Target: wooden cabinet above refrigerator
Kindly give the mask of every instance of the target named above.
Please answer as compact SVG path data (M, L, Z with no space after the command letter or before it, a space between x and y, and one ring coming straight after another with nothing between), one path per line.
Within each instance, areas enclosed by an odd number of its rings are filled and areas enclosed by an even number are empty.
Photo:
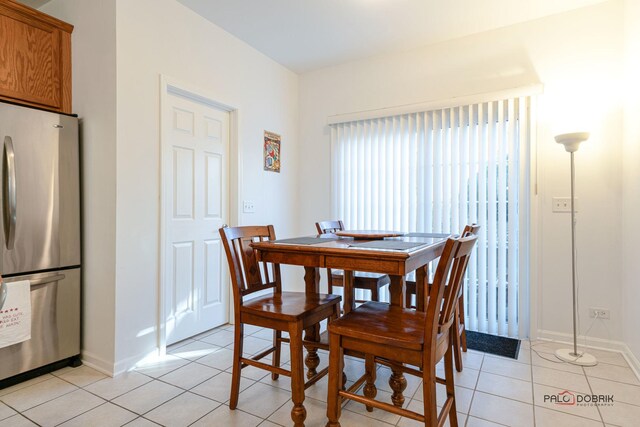
M74 26L12 0L0 0L0 99L63 113L72 113L71 99L72 95L71 82L71 34Z

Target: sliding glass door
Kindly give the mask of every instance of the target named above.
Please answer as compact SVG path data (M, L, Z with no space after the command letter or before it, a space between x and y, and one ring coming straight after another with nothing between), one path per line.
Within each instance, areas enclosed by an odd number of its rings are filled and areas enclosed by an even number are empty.
M528 151L531 128L529 97L520 97L436 110L334 124L331 128L332 148L332 203L334 217L343 220L349 229L389 229L405 231L459 233L466 224L477 223L481 225L478 247L470 264L465 283L465 311L468 329L502 335L518 336L520 285L520 248L527 244L519 236L525 236L520 215L521 201L528 200L529 195L521 181L528 175L528 164L522 164L523 153Z

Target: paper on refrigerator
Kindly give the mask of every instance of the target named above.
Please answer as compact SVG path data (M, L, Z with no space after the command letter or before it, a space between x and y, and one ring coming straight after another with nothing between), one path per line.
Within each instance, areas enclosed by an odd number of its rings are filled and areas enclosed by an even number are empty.
M9 346L31 339L31 312L30 281L19 281L17 282L5 283L7 291L6 298L3 305L0 309L0 348Z

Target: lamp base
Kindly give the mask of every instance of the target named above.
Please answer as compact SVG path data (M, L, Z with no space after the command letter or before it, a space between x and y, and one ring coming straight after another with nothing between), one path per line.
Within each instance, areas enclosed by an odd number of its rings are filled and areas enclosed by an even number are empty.
M573 349L558 349L555 353L556 357L561 360L575 365L582 366L593 366L597 365L597 361L596 357L590 354L584 352L577 354L573 353Z

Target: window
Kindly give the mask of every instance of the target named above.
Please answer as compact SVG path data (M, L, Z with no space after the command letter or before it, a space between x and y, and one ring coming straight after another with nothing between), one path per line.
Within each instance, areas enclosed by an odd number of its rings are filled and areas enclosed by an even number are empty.
M408 114L333 124L331 128L332 146L332 204L334 216L344 220L346 227L353 229L389 229L405 231L459 233L465 225L475 222L481 225L477 249L470 263L465 282L465 302L466 324L469 329L509 336L518 336L519 248L520 223L519 206L520 195L521 149L527 149L529 140L529 97L523 97Z

